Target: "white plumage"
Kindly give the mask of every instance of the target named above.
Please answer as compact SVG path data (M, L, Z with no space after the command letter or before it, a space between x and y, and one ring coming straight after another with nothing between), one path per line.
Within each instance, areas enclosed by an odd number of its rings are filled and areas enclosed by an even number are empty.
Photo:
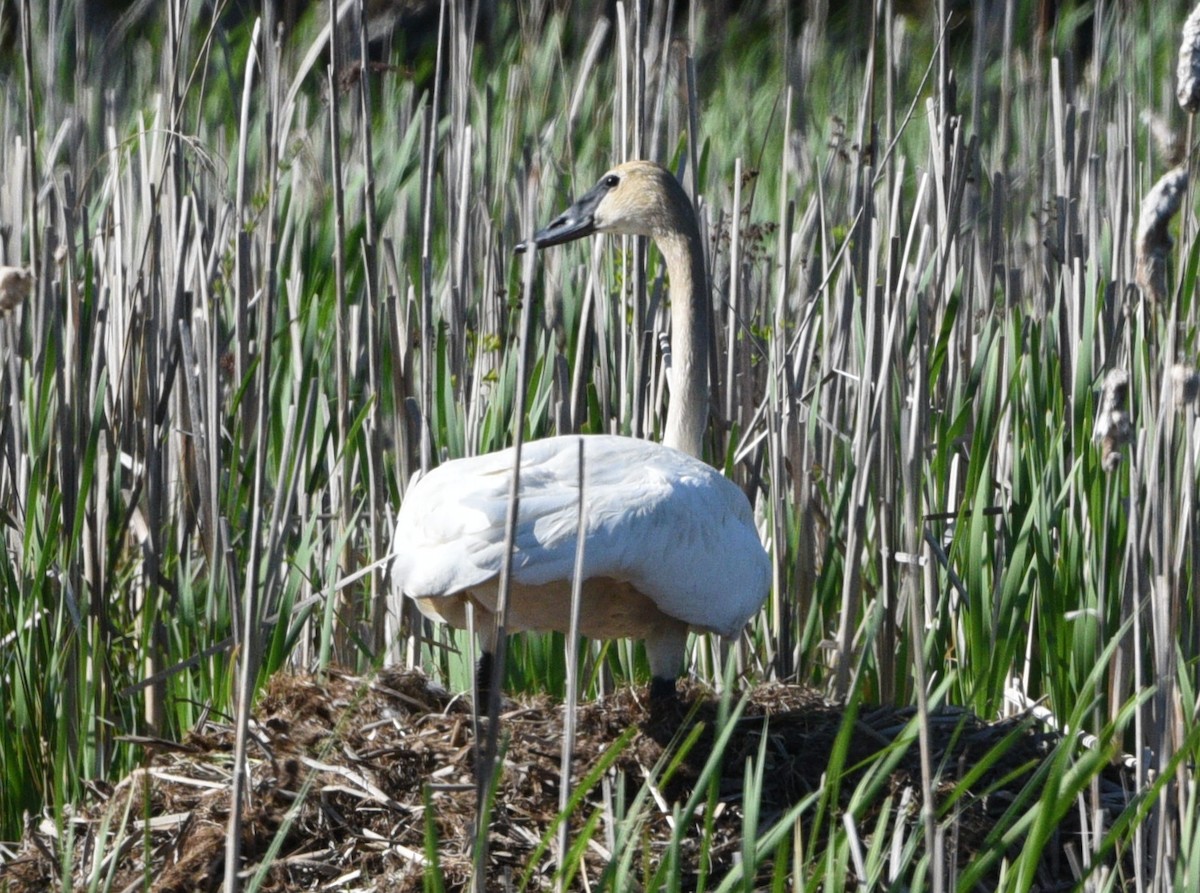
M770 577L746 498L736 486L707 464L673 449L625 436L585 436L585 580L601 578L630 586L650 600L660 613L695 628L727 636L737 635L760 605ZM393 580L432 619L443 620L472 594L489 610L494 608L496 578L502 561L513 453L512 449L443 464L418 481L401 508L395 531ZM563 436L532 442L523 446L519 511L512 568L513 582L522 588L561 584L568 599L544 608L524 604L519 596L509 605L509 629L567 629L570 581L574 571L579 503L577 436ZM640 628L594 611L581 615L582 634L594 637L636 636Z
M585 546L580 633L595 638L644 638L653 676L652 707L674 696L689 629L735 637L763 603L770 585L771 563L759 539L745 494L699 457L707 415L707 317L703 255L691 202L670 172L650 162L629 162L608 172L591 191L534 237L536 247L545 247L603 231L653 236L668 267L671 285L673 378L663 444L619 436L585 435ZM486 663L497 645L494 623L514 455L510 449L445 463L412 483L401 506L393 539L393 590L415 600L425 617L466 628L468 604L474 604ZM560 436L523 445L519 505L506 629L568 631L579 513L578 436Z

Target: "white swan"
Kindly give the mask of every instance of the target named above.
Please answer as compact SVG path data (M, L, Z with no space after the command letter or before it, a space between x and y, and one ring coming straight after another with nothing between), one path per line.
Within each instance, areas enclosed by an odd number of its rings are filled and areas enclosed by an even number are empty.
M675 680L682 668L689 629L735 637L761 606L770 586L771 564L757 533L745 494L699 458L708 409L706 293L701 243L691 202L673 175L657 164L636 160L611 169L592 189L532 238L535 247L548 247L596 233L638 234L653 237L667 265L671 291L672 380L663 444L621 436L585 436L585 560L579 632L592 638L644 638L652 674L651 711L658 714L676 697ZM392 545L394 591L414 599L424 616L465 629L468 602L473 603L481 637L480 690L485 691L497 640L494 620L513 461L512 449L444 463L411 485L399 512ZM506 629L568 631L577 533L579 436L559 436L523 445L519 506Z

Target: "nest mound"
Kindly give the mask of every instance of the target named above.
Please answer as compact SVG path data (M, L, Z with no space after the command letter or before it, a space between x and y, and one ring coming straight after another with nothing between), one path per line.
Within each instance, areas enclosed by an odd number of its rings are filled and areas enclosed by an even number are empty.
M473 720L468 704L413 671L386 670L372 680L334 672L322 678L281 674L271 681L252 722L250 807L244 814L241 851L245 877L267 862L265 891L321 889L410 891L424 889L430 831L436 832L438 863L448 890L467 888L476 801ZM28 827L20 854L0 866L0 890L38 890L84 883L99 850L115 860L113 889L141 889L147 876L158 893L217 890L223 877L234 734L230 727L209 723L179 744L146 741L146 765L114 786L94 785L92 801L78 808L72 835L78 878L62 879L52 823ZM697 839L706 823L713 829L706 857L695 847L682 847L681 888L694 889L705 857L707 877L720 879L741 854L746 760L766 756L758 825L763 830L823 783L835 741L848 730L845 766L856 767L895 744L914 716L908 708L863 708L847 730L844 709L801 687L765 683L755 688L725 744L710 815L695 819ZM712 693L689 683L682 692L695 708L683 731L694 731L694 743L669 774L657 770L672 753L667 730L652 727L639 692L628 689L578 708L573 787L596 775L575 821L599 810L606 822L615 799L629 803L645 784L654 803L640 837L642 864L654 864L672 836L672 805L689 797L716 744L722 707ZM490 831L489 876L505 889L529 874L531 889L550 888L556 863L549 846L559 801L563 706L547 697L507 701L501 719L502 761ZM954 843L946 857L962 865L979 848L1058 740L1024 716L987 724L965 710L943 710L931 718L932 762L940 770L938 796L946 795L971 771L970 795L957 800ZM908 805L905 823L919 822L920 756L915 740L892 754L894 762L879 795ZM1070 810L1042 864L1049 887L1073 880L1063 846L1078 835L1076 811ZM598 883L609 859L603 830L592 835L583 863L588 885ZM1102 796L1125 799L1126 781L1115 766L1102 778ZM980 772L979 759L1007 737L1007 749ZM854 769L840 783L846 797L857 781ZM594 773L603 758L612 765Z

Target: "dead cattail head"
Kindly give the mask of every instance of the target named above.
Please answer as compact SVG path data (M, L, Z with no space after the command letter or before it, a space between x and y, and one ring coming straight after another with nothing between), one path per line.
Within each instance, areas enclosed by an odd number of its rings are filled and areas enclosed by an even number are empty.
M14 308L29 296L34 279L32 272L23 268L6 266L0 266L0 315Z
M1129 375L1125 369L1111 369L1106 375L1101 388L1102 397L1101 406L1103 411L1122 411L1127 408L1129 381Z
M1200 110L1200 5L1198 5L1187 18L1183 27L1177 73L1177 97L1181 106L1186 112L1193 114Z
M1146 296L1156 302L1163 302L1167 293L1167 259L1174 243L1168 229L1171 220L1179 210L1187 184L1188 172L1186 167L1178 167L1164 175L1145 196L1141 206L1136 239L1137 269L1136 273L1137 281Z
M1102 468L1107 473L1114 471L1123 459L1121 448L1131 441L1133 432L1131 420L1127 410L1129 379L1128 373L1122 369L1112 369L1106 374L1101 390L1101 405L1094 429L1094 438L1100 442Z
M1160 160L1171 168L1184 162L1186 155L1186 148L1182 135L1172 127L1166 117L1147 107L1140 113L1140 120L1145 125Z
M1188 404L1195 402L1200 394L1200 375L1195 368L1182 364L1175 364L1171 370L1173 401L1176 408L1181 409Z

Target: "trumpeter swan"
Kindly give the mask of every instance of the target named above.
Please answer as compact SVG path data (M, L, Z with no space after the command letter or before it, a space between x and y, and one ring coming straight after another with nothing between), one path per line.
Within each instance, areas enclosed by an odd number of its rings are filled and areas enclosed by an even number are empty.
M639 160L612 168L594 187L532 238L539 249L599 233L640 234L653 238L667 266L670 281L672 377L663 444L623 436L585 435L585 549L579 632L591 638L644 638L652 674L651 713L660 713L676 696L675 681L682 668L689 629L735 637L764 602L771 579L770 562L757 533L748 501L739 488L699 458L708 411L706 294L702 247L692 204L674 176L657 164ZM482 642L481 691L488 678L497 640L495 622L513 458L512 449L444 463L411 485L400 508L393 543L393 590L414 599L424 616L465 629L468 603L473 604ZM578 525L578 436L559 436L524 444L519 479L519 506L506 630L568 630Z

